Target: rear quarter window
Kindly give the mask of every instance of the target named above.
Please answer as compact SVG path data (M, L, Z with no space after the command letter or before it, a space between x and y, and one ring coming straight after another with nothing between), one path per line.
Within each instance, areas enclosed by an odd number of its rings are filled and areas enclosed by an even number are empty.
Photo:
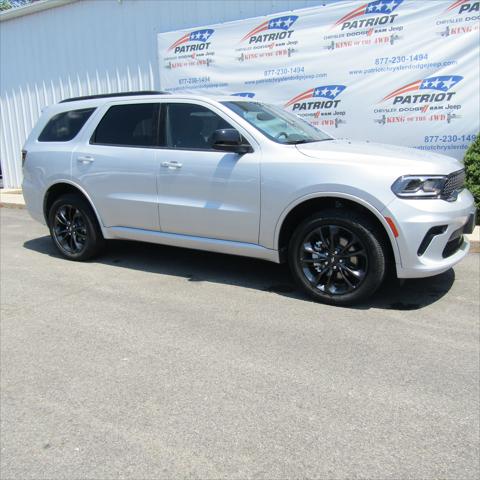
M43 142L65 142L73 139L79 132L90 116L94 112L95 108L90 108L86 109L79 109L60 113L52 117L48 122L38 137L38 141Z

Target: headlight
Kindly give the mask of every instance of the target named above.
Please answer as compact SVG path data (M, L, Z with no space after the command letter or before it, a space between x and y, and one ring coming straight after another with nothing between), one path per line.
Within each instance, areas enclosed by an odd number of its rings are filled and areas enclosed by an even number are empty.
M447 176L439 175L407 175L399 178L394 182L391 188L394 193L399 197L404 198L440 198L444 187L447 180Z

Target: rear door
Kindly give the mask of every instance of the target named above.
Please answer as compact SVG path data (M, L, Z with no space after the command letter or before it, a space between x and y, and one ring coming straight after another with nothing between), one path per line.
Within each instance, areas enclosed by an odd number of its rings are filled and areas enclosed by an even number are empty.
M161 230L165 232L195 236L251 243L258 243L260 211L260 151L257 145L253 152L242 155L214 150L211 145L211 138L214 131L218 129L235 127L221 111L201 103L176 101L162 103L163 147L158 150L160 165L158 186L159 190L159 209Z
M156 154L159 114L159 102L147 101L112 105L108 107L92 134L89 134L74 152L72 160L72 176L83 187L93 200L103 223L107 227L117 226L155 230L159 230L157 180L159 164Z

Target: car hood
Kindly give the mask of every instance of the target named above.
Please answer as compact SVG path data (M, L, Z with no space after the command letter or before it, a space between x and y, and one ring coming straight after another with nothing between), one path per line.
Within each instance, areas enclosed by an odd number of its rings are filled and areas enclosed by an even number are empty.
M296 146L301 153L309 157L330 162L335 161L341 164L356 164L383 167L401 172L402 175L415 174L448 174L463 168L463 164L454 158L426 151L405 147L391 145L345 140L334 140L301 144Z

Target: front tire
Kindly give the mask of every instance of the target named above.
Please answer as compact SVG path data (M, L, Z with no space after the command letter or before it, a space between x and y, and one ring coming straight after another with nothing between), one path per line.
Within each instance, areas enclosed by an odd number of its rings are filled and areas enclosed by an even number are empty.
M103 236L94 212L90 205L81 195L72 193L63 195L53 202L48 215L48 221L50 232L54 245L62 256L70 260L79 261L83 261L98 255L103 248L105 243Z
M382 235L377 226L369 217L357 212L338 209L327 209L319 212L303 221L297 228L290 240L288 253L290 268L296 282L305 292L317 301L333 305L345 306L360 302L373 294L380 286L385 276L387 252L382 244Z

